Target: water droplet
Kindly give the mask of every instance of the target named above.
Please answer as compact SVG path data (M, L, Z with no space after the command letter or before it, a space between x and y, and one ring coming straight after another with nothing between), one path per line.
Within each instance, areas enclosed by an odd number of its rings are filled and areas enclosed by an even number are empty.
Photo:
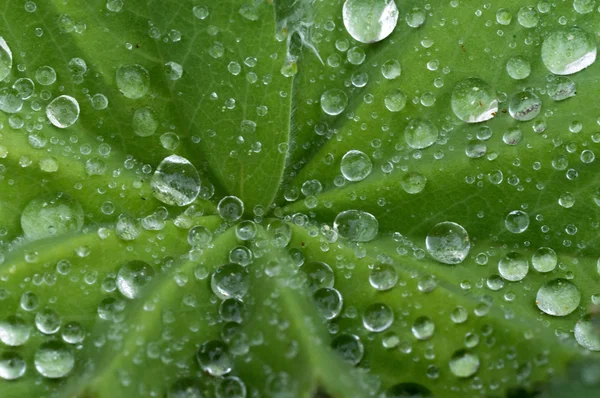
M12 68L13 61L12 52L5 40L0 35L0 81L5 79L9 74Z
M594 0L574 0L573 3L573 7L576 12L580 14L586 14L594 11L594 9L596 5L596 1Z
M466 322L468 318L468 312L465 308L461 306L457 306L451 313L450 315L453 322L458 324Z
M223 378L219 381L215 390L215 394L216 398L246 398L247 394L246 386L242 380L237 377L233 376L228 376ZM195 398L193 397L184 397L187 398Z
M203 226L195 226L189 231L188 236L188 243L193 246L201 248L205 247L212 241L213 235L211 231L207 228Z
M340 334L333 339L331 346L341 357L346 362L354 366L358 365L364 356L364 346L359 337L351 334Z
M430 255L436 260L445 264L457 264L462 262L468 254L470 249L470 241L467 231L459 224L452 222L442 222L435 225L428 233L426 239L426 248Z
M250 283L247 269L241 265L234 263L229 263L218 267L212 275L211 280L211 289L220 299L235 298L241 299L249 291Z
M26 343L31 333L31 328L20 316L12 315L0 322L0 341L9 346L19 346Z
M597 51L595 39L593 35L577 27L558 29L547 36L542 45L541 53L543 62L547 69L554 74L559 75L569 75L578 72L594 63Z
M20 354L13 352L8 351L0 354L0 378L7 380L14 380L19 378L25 374L27 366L25 361Z
M369 281L372 287L380 291L385 291L393 288L397 284L398 280L398 274L394 266L390 264L376 264L371 271L369 277Z
M385 79L392 80L398 78L401 74L401 66L400 62L394 59L390 59L382 64L381 70L382 74Z
M61 335L64 341L70 344L79 344L84 340L85 336L85 331L83 327L77 322L69 322L62 328Z
M409 172L404 174L401 180L401 185L404 191L410 194L416 194L422 191L425 187L427 182L427 178L422 174L418 172Z
M74 124L77 120L79 116L80 110L79 104L75 98L67 95L63 95L56 98L49 103L46 108L46 114L51 123L58 128L66 128Z
M230 222L234 222L241 218L244 212L244 205L242 201L238 197L234 196L227 196L219 201L217 210L218 210L220 216L226 221Z
M202 398L203 396L200 384L198 380L193 378L184 377L179 379L172 383L168 391L167 390L166 398Z
M405 128L404 132L405 140L410 147L414 149L424 149L434 144L438 138L439 131L437 127L432 121L416 118L411 120Z
M494 117L498 110L498 102L495 93L489 85L482 80L477 78L469 78L457 84L452 92L451 101L451 106L454 113L459 119L468 123L479 123L490 119Z
M346 0L343 6L343 22L349 34L356 40L363 43L372 43L380 41L384 39L392 33L397 23L398 17L398 8L393 0Z
M548 81L546 86L547 92L551 99L555 101L561 101L576 95L576 85L574 81L569 78L565 76L551 76Z
M33 240L41 239L53 236L80 231L83 226L84 220L83 210L80 204L68 194L61 193L35 198L26 206L21 215L21 226L26 237Z
M515 119L519 121L528 121L536 117L540 113L542 106L542 100L536 95L526 91L522 91L512 95L509 104L509 114Z
M512 233L517 234L524 232L528 228L530 221L529 216L526 212L519 210L514 210L507 214L505 221L505 225L507 230Z
M532 255L532 266L539 272L549 272L555 269L557 264L558 260L557 256L554 250L548 247L541 247Z
M407 101L407 97L405 93L400 89L395 89L388 94L384 99L385 107L391 112L398 112L402 110L405 106Z
M425 340L429 339L434 335L435 325L432 319L426 316L421 316L416 319L413 324L411 330L416 339Z
M119 270L117 276L117 286L122 295L130 299L139 298L142 294L144 289L152 280L155 274L154 269L146 262L139 260L133 260L124 264Z
M577 342L583 347L593 351L600 351L600 320L597 314L587 314L576 323L574 330L574 335Z
M186 159L177 155L171 155L163 160L158 166L151 180L151 186L153 195L160 201L168 205L183 206L190 204L196 199L200 192L200 177L195 167Z
M323 262L317 261L314 261L303 264L300 269L306 276L307 285L310 292L312 292L320 288L326 287L331 288L334 284L334 280L335 276L333 271L329 265Z
M46 86L53 84L56 81L57 77L55 70L49 66L41 66L36 70L35 75L36 79L39 84Z
M164 69L168 79L171 80L178 80L182 77L183 73L183 69L182 65L172 61L170 61L166 63Z
M61 378L67 375L73 369L75 362L75 358L71 348L62 342L56 341L49 341L42 344L35 353L34 362L36 370L43 376L49 378Z
M512 79L521 80L526 78L530 75L531 71L531 66L529 60L522 56L515 56L510 58L507 62L506 67L507 72Z
M214 376L222 376L228 374L233 369L233 360L228 347L224 342L217 340L213 340L203 343L196 355L197 360L203 370Z
M519 281L524 279L528 272L529 268L529 264L526 257L519 253L515 252L510 252L504 257L499 261L498 266L499 274L505 279L509 281Z
M509 10L508 10L504 8L499 8L496 14L496 21L501 25L508 25L511 23L512 19L512 15Z
M349 240L359 242L365 242L373 240L378 235L378 221L372 214L358 210L347 210L339 213L335 218L333 226L340 236Z
M339 89L330 89L322 94L320 101L322 109L326 114L334 116L341 114L344 111L348 104L348 98L345 92Z
M465 150L465 154L470 158L476 159L485 156L487 150L487 146L484 142L477 140L472 140L467 143Z
M136 134L142 137L147 137L153 135L156 131L158 127L159 123L156 113L152 108L148 107L143 107L145 108L140 108L135 111L133 116L132 123L133 129Z
M565 316L573 312L579 306L581 298L581 294L577 286L569 280L558 278L550 281L541 286L537 293L536 300L536 304L540 310L547 314L555 316Z
M455 352L452 356L449 362L450 371L457 377L463 378L467 378L473 376L478 370L480 365L480 361L478 356L464 349L462 349Z
M328 287L324 287L315 291L312 296L317 311L322 318L329 320L338 316L341 311L343 304L343 300L341 294L336 289Z
M139 64L134 65L122 66L117 69L116 76L116 81L119 91L126 97L132 99L137 99L143 97L148 92L150 84L150 76L147 70Z
M417 28L421 26L425 21L426 17L426 13L422 8L415 7L410 10L406 14L405 18L407 25L413 28Z
M349 181L360 181L365 179L372 171L372 160L364 153L357 150L349 150L342 158L340 166L342 175Z
M26 78L20 78L15 81L12 87L17 91L19 99L25 100L29 98L34 94L35 90L35 86L34 82L30 79Z
M375 332L382 332L391 326L394 320L394 314L391 308L387 304L381 303L374 303L365 308L362 317L363 325L368 331Z
M540 18L535 8L533 7L521 7L518 12L517 17L519 24L525 28L531 28L536 27L538 23Z

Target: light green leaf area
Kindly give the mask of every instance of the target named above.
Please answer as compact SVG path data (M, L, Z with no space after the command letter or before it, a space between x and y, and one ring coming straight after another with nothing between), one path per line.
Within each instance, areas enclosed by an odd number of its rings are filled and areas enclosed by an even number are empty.
M599 389L597 353L600 349L599 282L600 185L599 172L600 114L595 106L600 88L600 66L595 60L600 31L600 11L592 0L557 2L396 1L398 20L388 36L375 29L389 21L376 13L391 0L349 0L346 9L361 5L363 11L345 25L343 0L93 0L5 1L0 7L0 384L1 397L345 397L435 397L596 396ZM362 159L363 171L346 169L352 155Z

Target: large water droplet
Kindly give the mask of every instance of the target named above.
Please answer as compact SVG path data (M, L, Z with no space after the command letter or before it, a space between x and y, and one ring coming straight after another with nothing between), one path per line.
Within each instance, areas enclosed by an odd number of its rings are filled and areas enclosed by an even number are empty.
M594 63L597 52L596 42L593 35L577 27L572 27L568 28L562 28L551 33L543 42L541 52L543 62L547 69L551 72L558 75L569 75L578 72Z
M540 113L542 106L542 101L537 95L526 91L522 91L512 95L509 104L509 114L515 119L519 121L528 121L536 117Z
M531 66L529 61L525 57L521 56L515 56L510 58L507 62L506 67L507 72L512 79L521 80L526 78L530 75L531 71Z
M529 269L529 265L526 257L519 253L515 252L510 252L504 257L499 261L498 266L499 274L505 279L509 281L519 281L525 278L527 274Z
M333 225L334 229L338 231L339 235L352 241L365 242L372 240L377 236L378 230L378 221L372 214L358 210L347 210L339 213L336 217Z
M7 351L0 354L0 378L7 380L14 380L24 375L26 370L27 366L25 361L20 354L13 352Z
M597 314L587 314L576 323L574 330L574 335L577 342L583 347L593 351L600 351L600 319Z
M480 365L480 361L478 356L464 349L462 349L455 352L452 356L449 363L450 371L456 376L460 378L467 378L473 376L478 370Z
M550 281L541 286L537 293L536 300L536 304L540 310L547 314L555 316L566 316L575 310L579 305L581 298L581 294L577 286L569 280L558 278Z
M31 327L20 316L12 315L0 322L0 341L9 346L19 346L25 344L29 338L31 331Z
M137 99L143 97L149 89L150 83L150 76L147 70L139 64L134 65L122 66L117 69L116 78L117 87L124 96L131 99Z
M177 155L171 155L163 160L158 166L152 178L151 183L152 192L157 199L168 205L183 206L190 204L196 199L200 192L200 177L195 167L186 159Z
M468 123L476 123L485 121L494 117L498 110L498 101L495 93L489 85L481 79L475 78L470 78L458 83L453 90L451 98L451 106L454 113L459 119Z
M439 132L437 127L432 121L416 118L411 120L405 128L404 134L407 144L414 149L424 149L434 144L438 137Z
M235 196L227 196L219 201L217 208L220 216L226 221L230 222L234 222L241 218L244 212L244 204L242 200Z
M35 369L43 376L49 378L60 378L65 376L73 369L75 362L75 358L71 348L62 342L56 341L49 341L41 345L36 352L34 358Z
M349 34L356 40L363 43L371 43L381 41L392 33L397 23L398 17L398 8L393 0L346 0L343 6L343 22Z
M56 98L49 103L46 108L46 114L51 123L58 128L66 128L74 124L79 117L80 109L79 105L76 99L67 95L63 95Z
M372 287L380 291L383 291L391 289L397 284L398 280L398 274L394 266L390 264L376 264L373 268L370 273L369 277L369 281Z
M306 280L308 288L311 292L324 287L333 287L335 275L333 271L329 265L323 262L317 261L313 261L303 264L300 269L306 276Z
M532 266L539 272L549 272L555 269L558 261L557 255L553 249L546 247L541 247L532 255Z
M0 81L5 79L11 71L12 67L13 60L12 56L12 52L5 40L0 36Z
M462 262L468 254L470 249L470 241L467 231L459 224L451 222L443 222L435 225L429 232L426 238L426 247L431 256L436 260L445 264L457 264Z
M223 378L219 381L217 386L215 390L215 394L216 398L247 398L247 390L246 386L242 380L237 377L233 376L228 376Z
M576 85L574 81L569 78L565 76L554 76L550 76L546 85L546 90L549 97L555 101L561 101L576 95Z
M79 231L83 227L84 219L83 209L79 203L69 195L64 193L59 193L41 197L34 199L26 206L21 215L21 226L26 237L30 239L35 240Z
M132 260L123 265L119 270L117 274L117 286L122 295L130 299L139 298L142 294L143 290L152 280L155 274L154 269L146 262L139 260Z
M234 298L241 299L248 291L250 284L248 273L245 267L234 263L228 263L217 268L212 275L211 282L211 287L214 293L221 299Z
M204 343L200 348L196 355L197 360L203 370L214 376L222 376L231 372L233 365L233 361L228 346L224 342L217 340L212 340Z
M343 300L341 294L336 289L328 287L324 287L315 291L312 296L317 311L322 318L329 320L338 316L341 311L343 304Z
M326 114L334 116L340 114L344 111L348 104L348 98L345 92L339 89L330 89L322 94L320 101L322 109Z
M413 334L417 339L421 340L425 340L429 339L433 336L435 329L435 325L432 319L426 316L421 316L415 320L412 326L411 330Z
M362 360L364 353L364 346L359 337L355 335L349 334L340 334L333 339L331 345L334 350L339 353L343 360L355 366Z
M394 313L389 305L382 303L374 303L365 308L362 317L363 325L368 331L375 332L381 332L390 327L394 320Z
M505 221L505 225L507 230L512 233L517 234L524 232L528 228L530 221L529 216L526 212L519 210L514 210L507 214Z
M372 160L364 153L357 150L349 150L342 158L340 166L342 175L349 181L360 181L366 178L372 172Z

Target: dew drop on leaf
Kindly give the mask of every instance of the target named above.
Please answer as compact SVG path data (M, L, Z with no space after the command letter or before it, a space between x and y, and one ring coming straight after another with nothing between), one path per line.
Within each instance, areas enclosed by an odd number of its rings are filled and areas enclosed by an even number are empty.
M240 219L244 212L244 204L241 199L235 196L226 196L219 201L217 208L220 216L226 221L230 222L234 222Z
M425 340L429 339L433 336L435 329L435 325L433 321L430 317L426 316L422 316L415 319L411 328L412 333L414 337L420 340Z
M355 366L359 364L364 355L364 345L358 336L351 334L347 334L343 333L335 337L332 341L331 346L341 357L345 361Z
M360 181L365 179L372 171L372 162L368 155L358 150L349 150L342 158L340 166L342 175L349 181Z
M51 123L58 128L66 128L74 124L77 120L79 118L80 110L79 104L75 98L67 95L63 95L56 98L49 103L46 108L46 114Z
M536 304L540 310L549 315L558 316L566 316L575 310L579 306L581 299L581 294L578 287L571 281L561 278L557 278L546 283L539 288L536 298Z
M0 81L5 79L9 74L12 68L13 61L12 52L8 45L2 36L0 36Z
M31 326L27 324L24 319L16 315L11 315L0 322L0 341L9 346L19 346L25 344L29 339L31 332Z
M529 216L526 212L519 210L514 210L507 214L505 221L505 226L508 231L515 234L520 234L527 230L529 226L530 221Z
M577 342L583 347L593 351L600 351L600 320L597 314L588 314L581 318L576 324L574 330L574 335Z
M371 332L382 332L391 326L394 320L394 314L392 308L386 304L377 302L372 304L371 304L364 309L362 316L362 321L365 328Z
M318 261L314 261L303 264L299 270L305 274L308 289L312 292L320 288L326 287L331 288L334 284L334 272L328 264Z
M367 242L372 240L377 236L379 224L376 218L372 214L359 210L347 210L339 213L335 218L333 226L340 236L351 241L360 242Z
M478 370L480 365L480 361L478 356L464 349L462 349L455 352L452 356L449 362L450 372L457 377L462 378L467 378L473 376Z
M529 264L527 258L523 255L519 253L515 252L510 252L501 259L498 264L498 270L500 275L505 279L509 281L519 281L525 278L529 270Z
M394 0L345 0L343 7L343 22L346 29L351 36L356 40L363 43L372 43L380 41L384 39L391 34L396 26L398 18L398 9Z
M202 369L207 372L212 376L222 376L230 373L233 367L233 361L227 345L222 341L216 340L212 340L206 342L201 346L196 355L197 360Z
M576 73L584 69L593 64L596 58L597 50L596 42L593 35L582 29L577 27L565 27L554 31L545 38L542 45L541 54L543 63L550 72L557 75L568 75Z
M6 380L13 380L17 379L21 377L25 374L27 366L26 362L21 355L15 352L9 351L4 351L0 356L0 378Z
M35 369L43 376L49 378L61 378L70 373L74 366L75 362L75 357L71 348L64 343L59 341L49 341L42 344L35 353L34 358Z
M245 383L239 378L235 376L226 376L219 381L215 389L215 394L216 398L246 398L247 394L247 389ZM190 397L186 396L186 398L194 398Z
M58 193L44 196L34 199L26 206L21 215L21 225L24 233L27 238L34 240L80 231L84 223L84 217L83 210L79 202L74 199L69 195L64 193Z
M312 298L318 313L324 320L330 320L336 317L340 314L343 304L343 298L339 291L333 288L328 287L324 287L317 290L312 294Z
M490 119L494 117L498 110L498 101L495 93L487 83L478 78L469 78L460 82L455 86L451 96L451 106L454 113L460 120L469 123L479 123Z
M467 231L459 224L452 222L442 222L435 225L428 233L426 239L426 248L430 255L436 260L442 263L451 265L461 263L468 255L470 248L470 241Z
M506 66L506 70L510 77L517 80L521 80L526 78L530 75L531 71L531 66L529 61L525 57L521 56L515 56L510 58L507 62Z
M141 296L144 288L150 283L155 275L154 269L146 262L139 260L132 260L122 265L117 274L117 286L122 295L130 299L134 299Z
M405 128L404 133L405 140L409 147L416 149L422 149L427 148L435 143L438 138L439 131L436 125L431 120L416 118L411 120Z
M542 106L542 101L537 95L526 91L521 91L512 95L509 104L509 114L515 119L519 121L528 121L536 117L540 113Z
M250 282L247 270L241 265L233 263L228 263L217 268L214 272L211 278L211 287L213 292L221 299L234 298L242 299L246 294L250 286Z
M532 255L532 267L539 272L549 272L554 270L558 262L557 256L554 250L548 247L541 247Z
M190 204L196 199L200 192L200 177L195 167L186 159L177 155L172 155L162 160L158 166L152 178L151 183L152 192L155 197L162 202L169 205L180 206L184 206Z
M345 92L339 89L330 89L322 94L320 101L322 110L329 115L335 116L340 114L344 111L348 104L348 98Z
M410 194L416 194L421 192L425 187L427 182L427 178L419 172L414 171L412 172L408 172L401 177L401 183L402 189L406 192Z
M134 132L139 136L143 137L147 137L153 135L156 131L158 127L159 123L157 114L152 108L148 107L144 107L136 110L133 115L132 124Z
M117 69L116 76L116 83L119 90L125 97L132 99L137 99L143 97L148 92L150 84L150 76L147 70L140 65L136 64L134 65L121 66Z
M377 290L381 291L385 291L393 288L397 283L399 278L396 270L394 266L390 264L376 264L370 272L369 279L371 286Z

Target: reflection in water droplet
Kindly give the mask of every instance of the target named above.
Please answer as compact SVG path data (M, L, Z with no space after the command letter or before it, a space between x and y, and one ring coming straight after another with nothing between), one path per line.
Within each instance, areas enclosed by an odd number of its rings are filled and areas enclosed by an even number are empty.
M549 272L555 269L557 264L558 260L557 256L554 250L548 247L541 247L532 255L532 266L539 272Z
M382 74L385 79L392 80L398 78L401 74L401 65L398 61L394 59L390 59L383 63L381 70Z
M404 132L405 140L410 147L414 149L424 149L434 144L438 138L439 132L437 127L432 121L416 118L411 120L405 128Z
M516 210L509 212L505 219L505 225L507 230L512 233L517 234L524 232L528 228L530 221L529 216L526 212L519 210Z
M477 78L469 78L457 84L452 92L451 101L451 106L454 113L459 119L468 123L476 123L485 121L494 117L498 110L498 102L495 93L489 85L482 80Z
M498 262L498 269L501 276L505 279L509 281L519 281L525 278L527 274L529 269L529 265L527 260L525 256L519 253L515 252L510 252Z
M428 233L426 239L426 248L430 255L436 260L445 264L457 264L462 262L468 254L470 249L470 243L467 231L459 224L451 222L443 222L435 225Z
M340 166L342 175L349 181L360 181L365 179L372 171L372 162L368 155L358 150L349 150L342 158Z
M197 360L203 370L214 376L222 376L231 372L233 365L233 361L227 345L223 342L218 340L212 340L204 343L200 348L196 355Z
M221 299L234 298L240 299L247 294L250 284L250 283L247 269L241 265L233 263L228 263L217 268L211 278L211 287L214 293Z
M226 196L219 201L217 208L219 215L226 221L230 222L234 222L240 219L244 212L244 204L242 200L235 196Z
M346 0L343 6L343 22L349 34L356 40L363 43L374 43L382 40L392 33L397 23L398 17L398 8L393 0Z
M65 376L73 369L75 362L75 358L71 348L62 342L56 341L49 341L41 345L35 353L34 362L36 370L43 376L49 378L61 378Z
M359 242L366 242L372 240L377 236L378 230L378 221L372 214L358 210L347 210L339 213L335 218L333 226L340 236L349 240Z
M581 298L581 294L578 288L573 282L562 278L558 278L550 281L541 286L537 293L536 300L536 304L540 310L547 314L555 316L566 316L575 310L579 305Z
M450 370L456 377L463 378L467 378L473 376L478 370L480 365L480 361L478 356L464 349L462 349L455 352L452 356L449 363Z
M509 104L509 114L515 119L519 121L528 121L536 117L540 113L542 106L542 100L536 95L526 91L522 91L512 95Z
M46 108L46 114L51 123L58 128L66 128L74 124L79 117L80 109L79 105L76 99L67 95L63 95L56 98L49 103Z
M312 292L320 288L327 287L331 288L334 284L334 280L335 276L333 271L329 265L323 262L317 261L314 261L303 264L300 269L306 276L307 285L310 292Z
M59 193L41 197L34 199L26 206L21 215L21 226L26 237L33 240L41 239L53 236L80 231L84 223L84 217L83 210L80 204L68 194L63 193Z
M320 101L322 110L329 115L335 116L340 114L344 111L348 104L348 98L345 92L339 89L330 89L322 94Z
M374 303L365 308L362 317L363 325L368 331L375 332L381 332L390 327L394 320L394 314L391 308L387 304L381 303Z
M200 177L195 167L186 159L177 155L171 155L163 160L158 166L152 178L151 183L152 192L155 197L162 202L169 205L183 206L190 204L196 199L200 192Z
M14 380L19 378L24 375L26 370L27 366L25 361L20 354L14 352L6 351L0 354L0 379L9 380Z
M349 363L355 366L362 360L364 353L364 346L359 337L355 335L349 334L340 334L333 339L331 346L341 357L344 361Z
M324 287L315 291L312 296L317 312L323 319L328 320L332 319L338 316L341 311L343 304L343 300L341 294L336 289L328 287Z
M568 75L576 73L593 64L596 58L597 50L595 39L593 35L577 27L571 27L569 28L562 28L553 32L547 36L542 45L541 53L543 63L549 71L557 75Z
M132 260L123 265L119 270L117 276L117 286L122 295L130 299L141 297L144 287L146 286L151 282L155 274L154 269L146 262L139 260Z
M116 84L121 93L126 97L132 99L137 99L143 97L149 89L150 83L150 76L147 70L140 65L136 64L137 65L122 66L117 69L116 76Z
M412 326L411 330L413 334L417 339L421 340L425 340L429 339L433 336L435 329L435 325L433 321L430 317L425 316L421 316L415 320Z
M4 38L0 36L0 81L5 79L11 71L13 62L12 52L8 45L4 39Z
M394 266L390 264L376 264L371 271L369 277L369 281L372 287L380 291L383 291L391 289L397 284L398 280L398 274Z
M597 314L587 314L576 323L574 330L574 335L577 342L583 347L593 351L600 351L600 319Z
M576 86L575 82L568 77L564 76L553 76L553 75L549 77L546 87L547 92L549 97L555 101L561 101L576 95Z

